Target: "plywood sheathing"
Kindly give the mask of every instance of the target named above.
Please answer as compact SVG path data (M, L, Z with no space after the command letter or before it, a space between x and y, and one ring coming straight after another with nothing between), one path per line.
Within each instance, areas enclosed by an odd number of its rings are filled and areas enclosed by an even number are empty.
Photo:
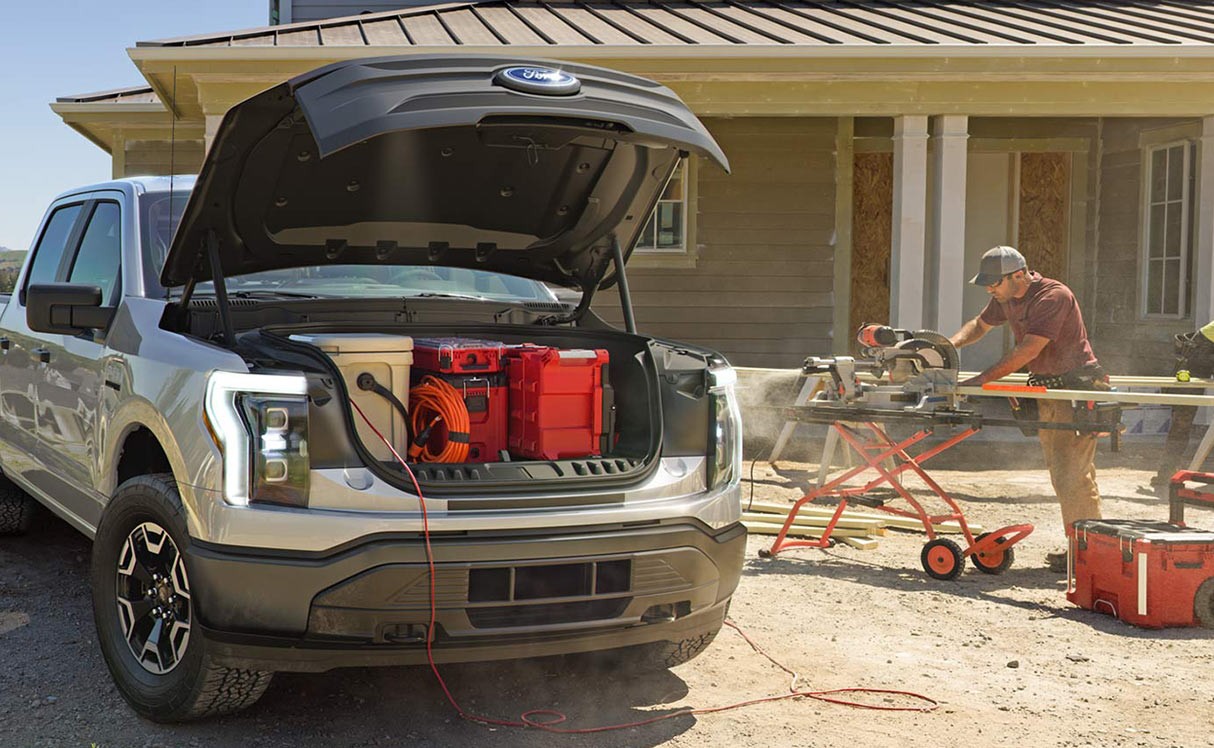
M854 331L865 322L888 322L890 313L890 264L892 233L893 191L893 153L855 153L853 183L852 262L850 330Z
M1067 281L1067 255L1069 242L1070 188L1072 158L1070 153L1050 152L1020 154L1018 238L1019 249L1028 262L1029 267L1049 278Z

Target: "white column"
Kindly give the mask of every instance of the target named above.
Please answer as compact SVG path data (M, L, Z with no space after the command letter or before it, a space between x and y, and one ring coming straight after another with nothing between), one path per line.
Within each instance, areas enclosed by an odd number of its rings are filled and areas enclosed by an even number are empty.
M211 146L216 135L220 124L223 118L223 114L205 114L204 121L204 155L209 152Z
M1198 207L1195 266L1192 270L1194 281L1194 300L1193 321L1198 327L1214 319L1214 116L1208 116L1202 119L1202 134L1200 139L1198 193L1196 203Z
M116 130L114 134L111 148L112 164L112 179L119 179L126 176L126 136L124 132L120 130Z
M964 258L966 221L966 192L968 117L964 115L944 115L936 118L934 129L934 185L933 204L935 232L933 257L935 261L934 275L937 294L935 319L932 323L935 329L948 336L959 330L963 322Z
M927 167L927 117L922 115L908 115L894 118L894 174L890 293L891 324L899 328L918 329L923 327L925 260Z

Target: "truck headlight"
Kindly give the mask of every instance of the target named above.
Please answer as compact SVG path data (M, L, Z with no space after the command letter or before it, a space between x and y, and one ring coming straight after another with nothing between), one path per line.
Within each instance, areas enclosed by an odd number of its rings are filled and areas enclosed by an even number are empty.
M709 490L717 489L739 479L741 467L742 427L740 412L735 392L737 377L735 370L726 365L709 369L709 391L711 414L707 471L707 483Z
M303 376L247 374L215 371L208 379L205 410L208 425L222 455L225 499L230 504L245 506L252 502L306 506L308 501L310 466L308 458L308 403L306 393L306 380Z

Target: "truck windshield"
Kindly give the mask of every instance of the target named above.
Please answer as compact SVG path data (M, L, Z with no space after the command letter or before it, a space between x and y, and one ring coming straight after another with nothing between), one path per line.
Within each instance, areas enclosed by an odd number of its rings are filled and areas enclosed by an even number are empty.
M476 269L430 265L322 265L260 272L227 277L228 293L355 298L379 298L409 296L443 296L477 298L498 301L527 301L558 302L558 296L548 285L536 280ZM141 200L142 241L145 259L145 283L149 295L168 295L159 280L172 239L189 196L188 191L146 193ZM212 283L199 283L194 294L210 294L214 291ZM562 289L560 297L567 300L570 294L581 295Z

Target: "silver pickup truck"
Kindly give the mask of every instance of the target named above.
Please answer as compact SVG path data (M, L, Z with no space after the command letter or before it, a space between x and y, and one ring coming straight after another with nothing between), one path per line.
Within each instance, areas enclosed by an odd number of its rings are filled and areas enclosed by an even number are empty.
M698 654L718 632L740 575L745 543L738 489L741 431L732 370L718 353L609 326L590 308L595 292L615 285L632 329L624 262L679 160L691 153L728 167L715 140L672 92L650 81L592 67L480 57L416 57L348 61L319 69L263 92L227 112L199 176L124 179L66 192L50 205L0 324L0 532L26 531L36 501L92 538L92 607L102 653L120 691L137 713L173 722L238 710L260 698L275 671L322 671L336 667L483 660L594 652L622 665L674 666ZM568 458L501 449L459 463L415 456L429 429L409 428L409 346L420 339L488 341L602 355L610 412L594 449ZM510 400L512 420L534 415Z

